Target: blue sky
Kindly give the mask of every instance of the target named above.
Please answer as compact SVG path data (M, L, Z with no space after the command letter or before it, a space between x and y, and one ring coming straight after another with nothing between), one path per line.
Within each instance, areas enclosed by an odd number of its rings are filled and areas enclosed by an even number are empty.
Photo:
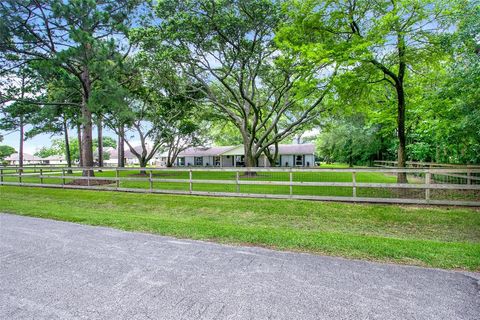
M63 138L63 135L58 135L42 134L34 137L25 141L24 146L24 152L26 153L33 154L37 151L44 146L50 146L53 139L58 138ZM3 145L8 145L14 147L18 152L19 144L19 131L11 132L0 131L0 134L3 135L4 139L0 144ZM104 127L104 136L109 136L115 139L118 137L110 130ZM76 130L69 130L69 134L72 139L76 139L77 135ZM96 129L94 129L93 135L94 139L97 135ZM25 129L28 130L28 127Z

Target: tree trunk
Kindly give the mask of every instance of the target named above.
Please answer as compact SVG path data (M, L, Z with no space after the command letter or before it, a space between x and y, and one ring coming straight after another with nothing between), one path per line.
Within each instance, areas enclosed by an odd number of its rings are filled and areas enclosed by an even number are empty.
M141 157L143 158L139 158L139 164L141 168L146 168L148 164L148 163L145 158ZM140 174L144 174L145 175L147 174L146 170L142 169L141 171L140 169Z
M266 157L269 162L269 166L272 167L276 167L276 161L278 157L278 143L277 141L274 145L275 151L274 150L273 154L269 148L266 148L264 153Z
M258 159L255 156L252 150L246 145L245 144L244 151L244 156L245 166L248 168L253 168L257 167L258 163ZM247 171L246 173L245 171L245 176L255 176L258 174L254 171ZM234 161L236 161L235 159L234 157Z
M82 154L83 166L88 168L92 168L94 164L93 157L92 131L92 114L85 105L82 108L82 115L84 119L84 123L82 127ZM85 169L82 174L86 177L89 173ZM90 172L90 176L94 176L93 170L88 170L92 172Z
M88 107L88 103L91 87L89 72L86 68L82 73L82 79L84 86L84 90L82 96L82 109L81 107L83 121L82 130L82 151L83 165L88 168L92 168L94 164L93 157L92 129L92 114ZM83 176L94 176L93 170L83 170Z
M266 161L270 162L269 163L269 167L276 167L276 157L270 153L268 154L269 155L265 154L266 158Z
M72 166L70 148L69 139L67 123L66 119L64 116L63 121L64 136L65 142L65 154L67 163L67 167L69 168L67 171L68 174L72 174L72 170L70 169Z
M170 168L173 167L174 164L177 158L178 154L177 150L174 150L173 154L171 153L171 149L170 149L167 156L166 167Z
M118 143L117 156L118 157L117 162L118 160L117 165L119 167L125 167L125 163L124 140L124 126L122 123L119 127Z
M349 167L352 168L353 168L353 144L352 146L353 142L351 141L350 140L349 155Z
M402 33L401 28L396 22L397 42L397 46L399 62L398 69L398 78L395 82L395 86L397 94L397 115L398 137L399 143L397 153L397 163L399 168L406 168L406 151L405 114L406 105L404 87L404 79L407 67L405 60L406 52L406 44L403 32ZM404 171L403 173L398 173L397 179L397 183L408 183L407 179L407 175Z
M399 143L397 153L397 164L399 168L406 168L406 144L405 121L405 96L403 87L403 83L399 83L396 87L397 91L398 106L397 115L398 137ZM397 183L407 183L407 174L403 172L404 173L398 173L397 178Z
M98 150L97 148L98 154L98 165L101 169L103 166L103 139L102 120L101 116L99 113L97 122L98 144Z
M77 135L79 151L79 166L82 167L83 167L83 163L82 154L83 154L82 149L82 141L81 128L80 123L77 123Z
M20 138L19 145L19 158L18 156L19 162L19 168L23 168L24 164L24 115L20 113L19 122L19 129L20 131L19 136L20 134L19 140ZM25 91L25 76L22 76L21 93L21 97L22 101L24 99ZM19 173L23 173L23 169L19 169Z
M256 158L251 150L245 150L245 166L251 168L257 167L258 161L257 163L257 158Z
M24 164L24 119L23 115L21 115L19 120L20 124L19 125L20 129L19 152L19 167L22 168L23 168ZM23 170L19 170L19 172L23 172Z

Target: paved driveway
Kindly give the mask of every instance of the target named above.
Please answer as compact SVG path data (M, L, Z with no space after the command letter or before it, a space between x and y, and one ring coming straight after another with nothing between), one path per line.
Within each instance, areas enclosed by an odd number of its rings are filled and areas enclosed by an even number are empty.
M478 282L472 277L457 272L356 261L305 254L278 252L259 248L237 247L137 233L4 214L0 214L0 319L303 319L436 319L480 319L480 299Z

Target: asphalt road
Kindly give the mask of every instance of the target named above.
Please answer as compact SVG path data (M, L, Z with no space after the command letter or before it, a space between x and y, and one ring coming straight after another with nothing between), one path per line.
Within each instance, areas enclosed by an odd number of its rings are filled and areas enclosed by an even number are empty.
M228 246L198 241L182 240L159 236L10 215L0 214L0 319L256 319L417 319L480 319L480 295L477 275L431 269L365 262L306 254L281 252L258 248Z

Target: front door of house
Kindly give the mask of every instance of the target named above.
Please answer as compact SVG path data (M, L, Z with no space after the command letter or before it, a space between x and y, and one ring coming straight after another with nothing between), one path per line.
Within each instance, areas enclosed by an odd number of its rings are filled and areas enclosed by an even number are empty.
M239 155L235 156L235 165L238 167L244 167L245 165L245 159L244 155Z

